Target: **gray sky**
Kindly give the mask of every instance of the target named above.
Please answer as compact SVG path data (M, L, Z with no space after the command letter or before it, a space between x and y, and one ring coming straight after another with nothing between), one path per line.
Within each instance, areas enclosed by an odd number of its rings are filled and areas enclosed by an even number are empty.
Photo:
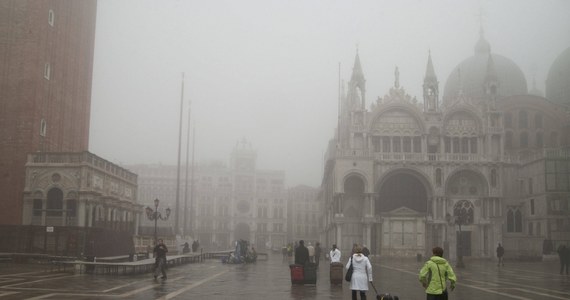
M320 1L304 0L207 1L163 0L98 0L91 120L90 151L117 164L155 163L177 164L181 73L185 72L184 113L184 132L186 128L188 102L192 102L192 122L196 128L196 161L227 161L237 141L245 137L258 153L258 169L286 170L287 186L302 184L318 186L322 178L322 157L329 139L333 136L337 121L338 63L341 62L341 79L349 80L358 46L366 83L367 106L379 96L385 95L394 82L394 67L399 66L401 85L413 96L422 99L421 89L429 49L440 84L440 98L447 78L454 67L474 53L473 47L478 39L481 22L492 52L508 57L516 63L526 75L530 90L534 74L538 88L544 91L544 82L552 62L562 51L570 46L570 1L560 0L466 0Z

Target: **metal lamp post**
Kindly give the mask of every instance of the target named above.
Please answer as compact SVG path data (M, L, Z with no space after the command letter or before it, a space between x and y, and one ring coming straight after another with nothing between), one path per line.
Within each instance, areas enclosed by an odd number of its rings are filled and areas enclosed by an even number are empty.
M169 207L165 210L166 215L164 218L162 215L159 211L158 209L159 203L159 199L155 199L154 201L155 207L154 211L151 207L147 206L145 210L148 218L150 221L154 220L154 242L156 246L157 240L157 222L159 219L164 221L168 220L169 216L170 216L171 210Z
M462 228L461 226L466 224L466 215L464 211L463 210L460 210L456 211L457 215L453 216L451 216L448 212L446 215L446 221L451 225L458 225L459 230L459 234L457 240L457 262L456 267L459 268L464 268L465 266L463 261L462 238Z

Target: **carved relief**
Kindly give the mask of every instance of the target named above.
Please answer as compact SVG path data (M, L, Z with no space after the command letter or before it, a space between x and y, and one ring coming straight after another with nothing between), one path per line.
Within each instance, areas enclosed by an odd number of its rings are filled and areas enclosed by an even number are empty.
M383 134L406 135L417 135L421 134L420 126L418 125L417 121L413 116L406 112L402 110L395 110L384 114L379 118L375 122L372 127L373 132L379 134Z
M463 136L461 137L470 136L477 136L479 132L477 120L465 113L456 113L446 122L445 127L445 131L446 135L451 136Z

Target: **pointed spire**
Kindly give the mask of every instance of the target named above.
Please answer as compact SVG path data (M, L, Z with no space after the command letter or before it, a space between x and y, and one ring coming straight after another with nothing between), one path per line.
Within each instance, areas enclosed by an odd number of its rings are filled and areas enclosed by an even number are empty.
M475 50L475 54L489 54L491 51L491 47L489 42L485 39L484 35L484 31L481 25L480 32L480 37L474 48Z
M357 47L357 52L355 58L351 80L354 81L359 81L364 80L364 77L360 61L358 49Z
M397 66L395 68L395 81L394 86L395 88L399 88L400 85L399 80L399 70Z
M428 56L428 60L427 64L425 77L424 80L433 79L437 80L437 78L434 69L431 56L431 51L430 49Z

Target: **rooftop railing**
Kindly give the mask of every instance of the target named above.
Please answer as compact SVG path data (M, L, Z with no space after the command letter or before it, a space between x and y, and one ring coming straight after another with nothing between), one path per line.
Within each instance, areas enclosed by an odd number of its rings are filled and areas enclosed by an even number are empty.
M108 173L110 173L127 181L135 183L137 182L137 175L119 166L97 156L89 152L43 152L41 153L32 153L28 155L28 164L86 164L92 167Z

